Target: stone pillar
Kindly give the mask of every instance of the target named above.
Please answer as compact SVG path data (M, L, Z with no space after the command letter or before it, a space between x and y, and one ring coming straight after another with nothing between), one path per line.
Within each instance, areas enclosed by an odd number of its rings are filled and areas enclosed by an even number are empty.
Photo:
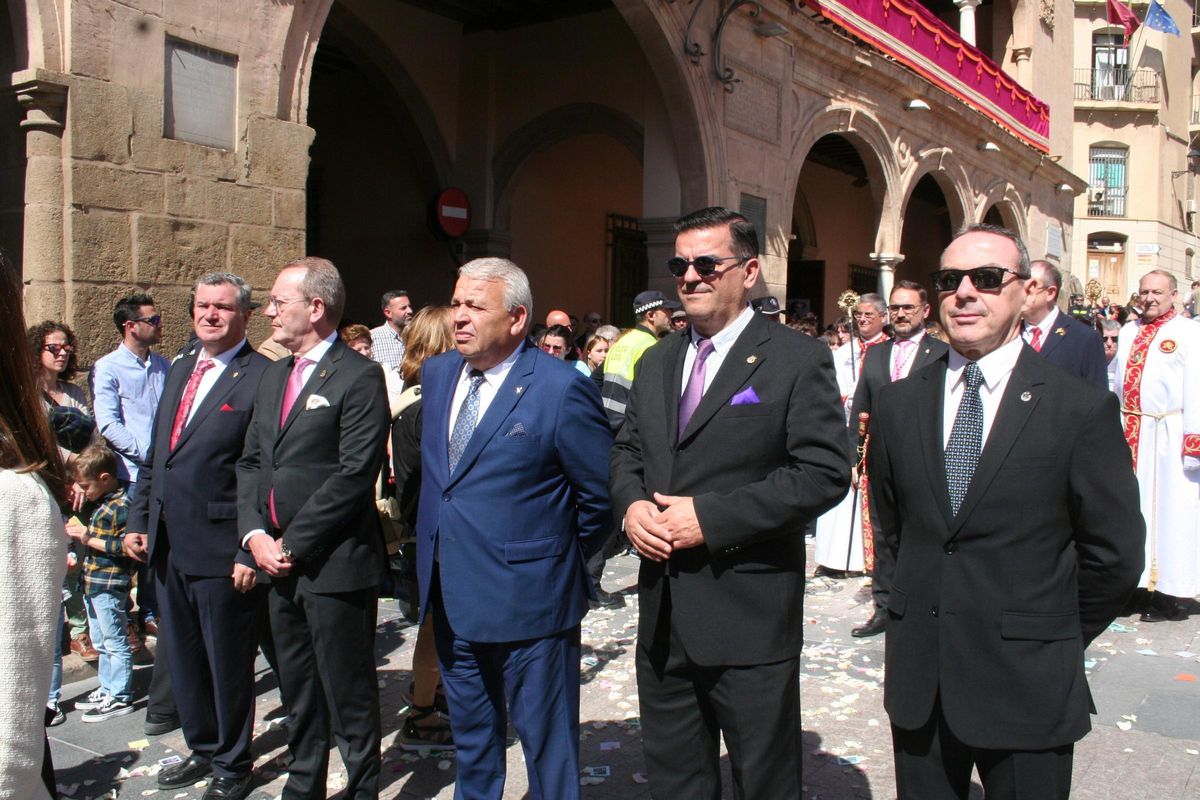
M954 0L954 4L958 7L960 14L960 28L959 32L964 41L972 45L976 45L975 8L980 5L981 0Z
M31 70L14 74L13 86L18 102L25 111L25 118L20 124L26 135L25 201L22 260L23 279L26 284L25 305L27 319L69 319L64 263L64 209L63 139L67 86L60 76L40 70Z
M677 296L674 277L668 271L665 261L675 255L675 234L674 229L675 217L644 217L639 220L639 228L645 233L648 271L647 289L661 290L669 299Z
M894 283L896 267L904 260L904 256L900 254L884 253L873 253L869 255L879 270L878 292L888 303Z
M458 259L463 263L473 259L487 256L507 258L511 258L511 233L490 229L471 229L458 240L451 244Z

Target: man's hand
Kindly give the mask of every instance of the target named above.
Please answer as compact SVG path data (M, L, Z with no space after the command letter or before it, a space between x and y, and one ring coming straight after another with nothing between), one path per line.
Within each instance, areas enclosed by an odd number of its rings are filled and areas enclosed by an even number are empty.
M131 558L142 563L148 562L147 539L147 535L143 533L137 533L131 532L124 535L122 546L124 552Z
M693 498L665 495L655 492L654 501L664 508L655 520L666 533L666 537L674 551L701 546L704 542L704 536L695 513Z
M271 577L285 577L290 573L292 566L291 562L283 557L279 541L264 533L259 533L249 539L248 547L258 566Z
M256 571L252 568L236 562L233 567L232 578L235 589L241 593L245 593L253 589L256 584Z
M633 502L629 507L624 518L624 531L637 551L643 556L653 561L660 562L665 560L670 556L672 548L665 528L655 520L659 513L657 506L647 500Z

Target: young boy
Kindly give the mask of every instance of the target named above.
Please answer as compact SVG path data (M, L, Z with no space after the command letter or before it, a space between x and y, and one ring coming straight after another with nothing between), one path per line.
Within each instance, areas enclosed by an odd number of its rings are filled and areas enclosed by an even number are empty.
M118 485L116 455L103 444L92 444L79 454L75 464L76 480L89 500L99 504L86 528L78 523L67 523L67 534L85 547L81 586L87 613L90 637L100 655L98 667L100 687L75 704L75 708L86 712L81 716L82 722L97 722L132 712L132 657L126 633L127 624L126 607L135 564L122 552L129 503L126 493Z

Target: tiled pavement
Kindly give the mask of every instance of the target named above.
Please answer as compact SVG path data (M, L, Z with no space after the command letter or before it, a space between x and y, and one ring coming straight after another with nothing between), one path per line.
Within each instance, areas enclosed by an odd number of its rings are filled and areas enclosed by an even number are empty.
M1121 618L1087 653L1091 685L1100 713L1093 718L1094 730L1076 748L1073 797L1082 800L1149 798L1156 800L1200 799L1200 616L1183 623L1139 624L1135 618ZM865 580L811 580L804 605L806 644L801 680L806 798L832 800L895 798L887 719L882 707L883 637L856 641L848 632L870 614L869 592ZM636 558L621 556L610 561L604 587L623 591L629 603L621 610L592 612L584 621L581 760L587 769L583 797L647 799L632 656L636 630ZM179 731L149 740L142 731L144 711L99 724L83 725L69 703L94 688L94 677L64 687L68 722L49 731L62 794L74 800L96 800L104 796L164 800L199 800L204 787L173 791L157 790L154 776L161 760L187 751ZM393 746L402 716L401 690L406 683L416 628L405 625L391 602L382 604L378 646L384 733L383 798L452 798L455 762L452 753L409 754ZM281 714L273 676L260 660L254 800L276 799L283 784L284 733L274 719ZM509 747L508 798L526 797L526 783L520 745ZM339 756L331 759L330 796L345 783ZM137 677L143 692L149 669L140 667Z

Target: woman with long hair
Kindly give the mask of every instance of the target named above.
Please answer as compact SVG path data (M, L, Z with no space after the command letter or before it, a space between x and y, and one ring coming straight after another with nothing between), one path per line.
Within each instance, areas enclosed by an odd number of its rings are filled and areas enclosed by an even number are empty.
M22 283L6 253L0 248L0 373L6 377L0 383L0 560L9 567L0 571L0 714L0 796L40 800L54 796L54 780L45 733L46 705L54 654L55 614L61 614L61 588L66 565L66 540L60 508L67 496L64 471L27 350L23 311Z
M591 377L601 368L610 345L609 340L597 334L593 334L587 340L583 350L583 356L575 362L576 368L585 375Z
M452 312L447 305L421 308L407 326L403 336L405 351L399 370L406 389L401 397L399 415L393 426L392 441L393 472L401 515L411 529L415 529L421 478L421 389L419 384L421 367L428 358L453 349ZM413 659L413 682L407 698L411 708L403 724L400 735L401 748L408 750L454 747L445 700L439 694L440 674L435 650L432 614L428 613L418 632ZM419 597L418 589L411 587L410 596Z
M59 453L68 471L77 453L96 439L96 426L86 393L82 388L70 382L78 373L76 335L69 326L55 321L47 320L29 328L26 334L37 386L51 418L51 424L59 444Z

